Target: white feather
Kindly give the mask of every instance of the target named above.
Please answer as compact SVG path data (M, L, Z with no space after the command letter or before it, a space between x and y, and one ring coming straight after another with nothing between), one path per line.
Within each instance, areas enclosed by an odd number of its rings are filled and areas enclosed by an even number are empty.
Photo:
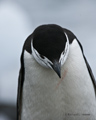
M33 43L31 42L32 54L36 61L42 66L47 68L52 68L50 64L52 64L53 65L53 63L47 58L45 56L43 56L44 57L44 59L40 57L40 55L37 50L33 47ZM49 64L49 63L51 63Z
M61 64L62 66L64 64L68 56L69 52L69 41L68 37L66 33L64 33L66 37L67 42L66 42L64 51L62 52L60 57L59 61Z

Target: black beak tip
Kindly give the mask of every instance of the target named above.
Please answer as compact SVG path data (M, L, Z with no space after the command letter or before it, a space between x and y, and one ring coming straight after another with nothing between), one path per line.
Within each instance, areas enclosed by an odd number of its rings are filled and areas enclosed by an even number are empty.
M56 74L60 77L58 78L61 78L61 74L58 74L58 73Z
M57 74L59 77L60 79L61 77L61 63L60 63L56 61L53 63L53 69Z
M61 78L61 74L62 73L58 74L59 78Z

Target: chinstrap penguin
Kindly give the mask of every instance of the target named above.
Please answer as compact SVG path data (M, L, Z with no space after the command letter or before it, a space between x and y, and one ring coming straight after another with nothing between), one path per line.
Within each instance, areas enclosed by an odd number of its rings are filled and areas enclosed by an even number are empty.
M36 28L33 32L26 40L24 44L21 56L21 66L19 74L18 86L17 107L17 120L96 120L96 82L91 69L85 57L82 46L78 39L77 38L71 31L54 24L50 24L48 25L42 25Z

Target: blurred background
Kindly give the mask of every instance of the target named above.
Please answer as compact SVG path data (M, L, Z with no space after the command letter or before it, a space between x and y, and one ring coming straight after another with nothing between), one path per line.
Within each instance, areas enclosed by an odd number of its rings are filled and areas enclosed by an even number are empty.
M27 1L21 0L0 0L0 120L16 120L16 104L17 92L18 76L20 65L20 56L22 49L23 44L25 40L33 31L36 27L42 24L53 24L51 23L57 24L63 27L71 30L77 37L81 43L82 43L85 55L93 71L95 77L96 79L96 0L25 0Z

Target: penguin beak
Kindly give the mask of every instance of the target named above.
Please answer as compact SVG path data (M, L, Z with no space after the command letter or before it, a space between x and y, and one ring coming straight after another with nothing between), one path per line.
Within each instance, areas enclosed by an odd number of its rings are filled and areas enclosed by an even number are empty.
M55 72L56 72L60 79L61 77L61 63L57 62L59 61L55 61L54 60L53 65L52 67Z

